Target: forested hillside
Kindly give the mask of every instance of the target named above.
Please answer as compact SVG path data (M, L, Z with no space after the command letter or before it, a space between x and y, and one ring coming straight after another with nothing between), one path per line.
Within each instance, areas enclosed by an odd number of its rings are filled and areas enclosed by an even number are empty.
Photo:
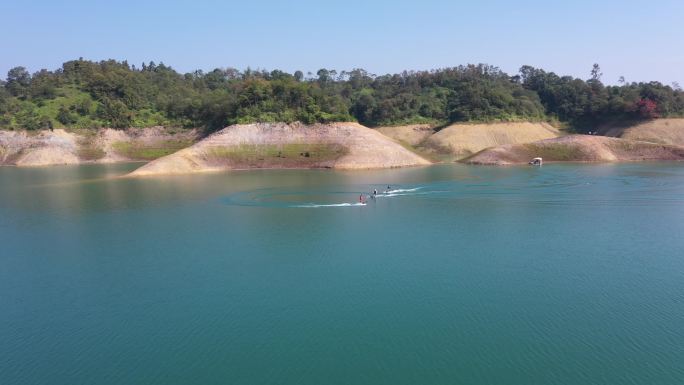
M520 121L559 120L580 131L589 131L597 125L606 122L683 115L684 97L678 86L668 86L657 82L643 83L623 83L619 86L604 86L600 80L600 69L596 64L588 81L560 75L527 66L522 67L519 74L511 76L492 66L481 64L426 71L377 76L360 69L338 72L325 69L305 76L300 70L292 74L281 71L217 69L207 73L200 71L181 74L168 66L151 62L138 67L112 60L95 62L80 59L67 62L55 71L42 70L31 74L23 66L9 70L6 81L0 83L0 128L30 130L61 127L86 128L109 127L118 128L156 126L200 127L212 130L234 123L301 121L305 123L340 121L355 121L370 126L412 123L443 124L457 122Z

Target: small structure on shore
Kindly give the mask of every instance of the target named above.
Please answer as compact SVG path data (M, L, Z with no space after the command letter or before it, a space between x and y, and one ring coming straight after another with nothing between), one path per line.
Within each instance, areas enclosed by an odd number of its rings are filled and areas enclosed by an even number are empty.
M535 157L528 163L529 165L542 166L543 161L541 157Z

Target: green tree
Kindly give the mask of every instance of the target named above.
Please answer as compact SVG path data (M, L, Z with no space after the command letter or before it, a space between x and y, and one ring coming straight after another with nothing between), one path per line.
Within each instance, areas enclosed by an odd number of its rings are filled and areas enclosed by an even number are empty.
M296 72L295 70L294 77L297 82L298 80L298 82L303 80L304 76L303 72L298 70Z
M69 126L77 122L78 118L66 107L63 105L59 107L56 119L61 123L66 126Z
M51 99L56 97L56 91L59 84L59 79L55 74L43 68L41 71L35 73L32 77L28 88L28 93L32 99Z
M28 89L31 83L31 76L29 72L24 67L18 66L20 67L15 67L9 70L7 76L7 81L5 87L10 93L12 95L22 99L26 99L28 95Z
M595 63L594 62L591 72L591 80L595 82L599 82L603 74L601 71L599 64Z
M5 83L2 81L0 81L0 115L2 115L9 111L8 110L10 99L11 96L5 87Z
M131 126L132 119L132 115L125 104L119 100L115 100L107 98L104 98L101 105L98 108L98 117L102 119L107 125L113 128L126 128Z

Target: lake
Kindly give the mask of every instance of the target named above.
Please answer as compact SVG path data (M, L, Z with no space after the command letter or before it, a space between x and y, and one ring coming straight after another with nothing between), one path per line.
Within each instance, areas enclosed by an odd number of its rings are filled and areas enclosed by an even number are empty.
M684 163L638 163L632 164L552 164L541 167L481 167L450 165L380 171L262 170L142 179L113 178L137 167L133 164L0 169L0 384L8 384L519 384L684 384ZM379 197L357 206L360 194L379 189Z

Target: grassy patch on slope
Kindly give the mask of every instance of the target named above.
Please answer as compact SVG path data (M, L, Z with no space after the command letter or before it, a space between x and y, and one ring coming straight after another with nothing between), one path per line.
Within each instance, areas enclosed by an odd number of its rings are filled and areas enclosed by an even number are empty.
M295 167L319 164L335 160L348 153L348 148L338 144L315 144L292 143L288 144L245 144L227 147L214 147L209 149L207 153L209 160L217 162L230 162L228 163L260 167L277 166L290 167Z
M98 160L104 157L106 154L104 150L97 142L97 135L96 131L84 129L72 129L70 131L79 135L77 155L81 160L90 161Z
M170 139L151 143L145 143L129 141L122 141L113 143L112 146L115 152L122 156L132 159L139 160L153 160L168 155L191 145L193 141L189 139Z
M528 153L530 157L541 157L545 160L554 161L575 161L583 159L584 155L580 147L561 143L544 143L546 144L529 143L522 145Z
M102 158L106 155L105 151L103 149L92 144L86 144L80 144L77 152L77 156L81 159L87 161L91 161L98 160Z

